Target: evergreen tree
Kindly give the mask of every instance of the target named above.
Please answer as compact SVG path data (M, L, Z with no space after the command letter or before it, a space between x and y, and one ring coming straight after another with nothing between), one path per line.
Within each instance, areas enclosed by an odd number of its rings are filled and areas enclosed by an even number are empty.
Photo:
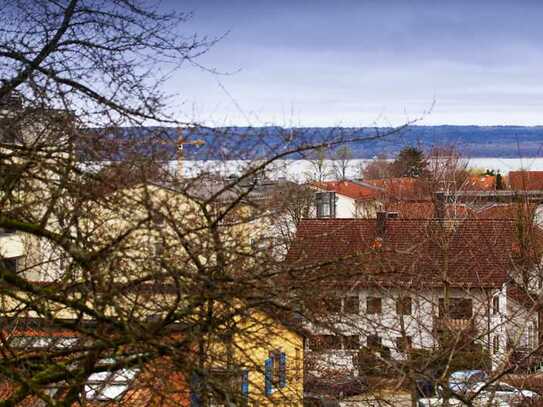
M392 165L392 172L395 177L423 177L427 172L428 161L427 162L423 151L415 147L408 146L402 149L395 160Z

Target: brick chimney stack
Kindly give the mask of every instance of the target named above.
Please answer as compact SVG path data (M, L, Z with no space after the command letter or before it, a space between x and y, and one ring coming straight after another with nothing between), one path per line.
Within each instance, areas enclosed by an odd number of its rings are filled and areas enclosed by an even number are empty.
M380 211L376 213L376 231L377 237L382 239L385 237L386 229L386 221L388 217L388 215L386 211Z
M441 191L435 193L435 203L434 201L435 218L436 218L440 220L444 220L446 215L446 211L445 192Z

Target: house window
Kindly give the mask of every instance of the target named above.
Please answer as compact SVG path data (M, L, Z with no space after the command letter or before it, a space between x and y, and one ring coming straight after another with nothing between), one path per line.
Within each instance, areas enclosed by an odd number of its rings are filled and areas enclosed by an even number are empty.
M348 335L343 337L344 345L344 349L347 350L358 350L360 347L360 339L358 335Z
M157 211L151 214L151 218L154 226L158 229L160 229L164 227L165 225L166 224L164 215Z
M79 338L62 336L14 336L10 341L10 347L18 349L62 349L72 347L78 344Z
M396 311L398 315L411 315L412 313L412 302L410 297L402 297L396 301Z
M333 313L341 313L341 298L337 297L329 297L324 300L328 310L328 312Z
M132 368L128 369L121 369L114 371L107 371L94 373L89 376L84 387L85 400L108 401L117 399L128 390L131 383L135 378L139 371L137 368ZM104 361L104 363L110 363L113 361L109 360L108 361Z
M302 372L302 362L301 349L297 348L295 350L295 374L296 378L301 378Z
M318 192L315 194L316 204L316 214L318 218L335 218L336 214L336 200L334 192Z
M448 312L446 312L445 307L445 302L442 297L439 301L439 315L441 318L446 317L450 319L471 319L473 315L473 303L472 299L468 298L450 298L448 301Z
M382 312L382 301L380 297L367 297L367 310L367 314L381 314Z
M274 350L269 352L269 356L272 360L272 382L275 387L277 387L278 386L281 374L280 360L281 356L281 351L279 350Z
M359 314L359 300L358 296L349 296L344 299L344 313L351 314Z
M494 295L496 296L492 297L492 315L498 315L500 312L500 298L498 295Z
M0 260L1 263L3 268L12 273L16 273L18 269L18 261L19 257L14 257L10 258L4 258Z
M314 335L310 342L310 346L311 350L318 351L341 350L341 337L336 335Z
M536 346L536 331L535 326L532 322L528 324L527 337L527 345L529 349L534 349Z
M499 335L495 335L494 337L493 335L493 353L498 353L500 349L500 339Z
M403 336L396 338L396 347L398 351L404 353L408 351L411 348L412 344L412 340L411 336Z
M164 243L162 240L158 240L153 243L153 255L157 258L161 258L164 254L165 250Z
M367 347L371 349L376 349L381 348L382 342L382 340L380 336L376 335L368 335L367 338Z

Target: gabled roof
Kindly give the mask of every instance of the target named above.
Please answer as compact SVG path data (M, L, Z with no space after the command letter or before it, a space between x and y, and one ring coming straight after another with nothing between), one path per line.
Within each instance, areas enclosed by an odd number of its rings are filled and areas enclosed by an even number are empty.
M420 179L411 177L399 177L393 178L373 179L367 179L363 181L367 183L383 189L386 197L394 199L405 200L415 200L428 199L430 196L428 189L428 185Z
M496 189L496 177L489 175L469 175L460 187L461 190L466 191L492 191Z
M543 171L510 171L508 177L509 185L512 190L519 191L526 191L543 190Z
M541 311L542 308L539 302L538 295L530 294L523 288L513 283L507 286L507 298L513 301L527 310L532 311L536 310Z
M130 407L140 407L157 406L168 407L189 406L190 389L184 374L175 368L174 364L167 357L161 357L146 364L142 369L138 369L138 374L125 385L126 389L120 393L118 397L110 399L104 398L99 398L85 401L85 405L91 407L117 407L121 406ZM0 381L0 401L8 400L15 394L19 387L16 383L3 378ZM46 403L35 395L30 395L19 401L17 405L23 407L45 407ZM79 402L74 402L73 406L81 406ZM105 387L109 386L106 381Z
M386 205L386 210L390 212L397 212L400 218L407 219L431 219L436 215L435 204L433 201L395 201L397 202L392 202ZM445 207L446 212L445 215L447 219L462 219L470 217L473 217L473 210L469 207L463 204L446 204Z
M442 286L445 281L451 286L462 287L499 287L506 281L511 262L514 229L513 222L505 220L474 220L444 221L443 225L436 219L413 220L409 219L386 219L384 234L379 235L376 220L366 219L305 219L300 223L296 237L286 258L286 266L291 269L291 275L302 284L309 284L313 281L319 284L381 285L421 285Z
M325 181L312 183L312 185L320 189L332 192L336 192L338 194L346 196L355 200L360 200L375 199L381 196L384 190L374 186L347 180L340 181Z
M311 183L314 187L346 196L355 200L375 199L381 196L384 190L382 188L378 188L373 185L364 184L359 182L345 180L343 181L324 181Z
M476 216L481 219L517 219L521 217L525 217L531 220L537 205L532 204L518 203L494 203L484 207L476 211Z

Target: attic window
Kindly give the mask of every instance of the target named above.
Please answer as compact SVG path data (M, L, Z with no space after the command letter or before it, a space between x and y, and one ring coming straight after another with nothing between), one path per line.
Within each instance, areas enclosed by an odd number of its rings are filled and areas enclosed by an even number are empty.
M122 368L117 370L108 370L91 374L88 378L84 388L85 400L107 401L119 399L128 389L130 385L139 371L137 368ZM111 360L108 360L104 363L115 363Z
M318 192L315 194L316 206L316 214L317 218L336 218L336 201L335 192Z
M18 265L20 257L13 257L11 258L6 258L0 259L1 266L7 270L7 271L12 273L16 273L18 269Z
M71 347L76 345L79 339L75 337L68 337L38 336L15 336L10 341L10 347L17 349L23 349L27 350L34 349L49 349L53 348L60 349Z

